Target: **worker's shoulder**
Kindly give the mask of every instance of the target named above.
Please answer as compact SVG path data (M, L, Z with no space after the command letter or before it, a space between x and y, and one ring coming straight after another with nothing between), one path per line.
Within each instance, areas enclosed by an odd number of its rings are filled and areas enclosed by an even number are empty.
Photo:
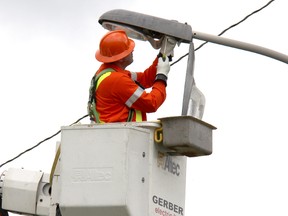
M131 76L131 73L128 71L111 71L111 74L110 72L109 77L116 79L123 79L121 78L125 79L129 78L130 80Z
M103 77L105 79L101 79L101 77L98 78L102 80L101 83L103 83L103 88L107 88L107 86L111 86L118 87L129 84L130 85L132 81L129 71L128 73L125 71L122 72L118 71L106 71L108 72L104 74L108 75Z

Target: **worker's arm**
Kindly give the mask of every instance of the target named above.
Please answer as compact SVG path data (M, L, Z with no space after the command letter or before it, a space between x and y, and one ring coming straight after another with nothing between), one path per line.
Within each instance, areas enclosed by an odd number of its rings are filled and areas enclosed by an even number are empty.
M138 86L127 77L123 77L117 86L116 88L122 88L115 92L121 92L119 95L120 99L122 96L122 102L124 102L129 108L133 108L147 113L151 112L155 112L162 104L166 98L166 85L168 74L170 70L170 66L167 58L165 62L162 58L160 58L156 67L156 75L154 79L151 92L147 93L139 86Z
M147 113L154 112L160 107L165 100L166 98L166 85L164 81L160 80L156 80L152 86L152 90L148 93L134 82L130 79L126 77L122 77L121 81L118 82L113 85L112 89L115 95L114 95L117 100L119 100L127 106L127 107L142 111Z
M131 72L131 75L132 79L137 81L142 86L145 88L149 88L152 87L155 80L155 78L157 70L158 58L156 58L153 62L151 66L147 68L144 72Z

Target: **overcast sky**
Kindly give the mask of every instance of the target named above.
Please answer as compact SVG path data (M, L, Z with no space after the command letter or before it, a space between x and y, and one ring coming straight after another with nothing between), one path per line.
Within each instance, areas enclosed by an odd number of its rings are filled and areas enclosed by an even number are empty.
M90 79L100 65L94 57L100 38L107 32L98 23L98 19L104 12L114 9L125 9L190 24L193 30L215 35L243 18L250 13L266 4L269 0L217 0L181 0L175 1L145 0L116 0L110 1L70 0L0 0L0 88L1 108L0 165L59 130L61 126L68 125L85 115ZM213 134L213 155L187 159L187 180L186 215L202 216L287 215L288 185L287 166L288 162L287 151L288 138L287 133L288 109L287 96L288 67L285 63L257 54L210 43L196 52L194 76L198 87L206 96L206 104L203 120L217 127ZM288 55L287 7L287 0L276 0L271 5L223 35L225 37L259 45ZM183 91L187 58L171 67L167 91L167 100L157 112L148 116L149 120L154 120L160 117L181 115ZM11 167L50 171L54 155L56 142L60 140L60 135L1 168L0 173ZM137 41L134 53L134 64L126 68L134 71L142 71L152 62L158 51L153 49L148 42ZM175 60L188 52L188 44L181 44L175 51ZM203 42L194 40L195 48ZM89 123L87 118L81 123Z

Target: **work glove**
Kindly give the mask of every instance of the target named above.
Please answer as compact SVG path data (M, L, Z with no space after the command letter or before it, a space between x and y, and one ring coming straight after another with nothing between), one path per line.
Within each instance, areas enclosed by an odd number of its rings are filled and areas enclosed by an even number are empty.
M165 35L163 39L161 44L160 55L165 56L163 57L168 57L170 62L171 60L172 62L172 58L174 55L174 49L177 43L176 39L170 36Z
M157 67L156 78L155 80L160 80L164 81L167 86L167 84L168 74L170 70L170 66L168 58L164 58L160 57L159 59L158 57L158 63Z

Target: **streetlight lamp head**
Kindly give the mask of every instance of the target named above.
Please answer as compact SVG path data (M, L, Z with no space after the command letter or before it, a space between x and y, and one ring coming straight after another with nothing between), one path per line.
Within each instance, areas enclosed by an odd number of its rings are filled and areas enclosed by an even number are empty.
M190 43L192 40L192 29L190 25L184 24L173 20L169 20L148 15L121 9L115 9L117 10L112 10L105 13L98 20L101 25L106 29L110 31L120 29L125 30L128 36L135 39L146 41L148 40L154 49L160 49L162 40L165 35L170 36L174 38L179 42Z

